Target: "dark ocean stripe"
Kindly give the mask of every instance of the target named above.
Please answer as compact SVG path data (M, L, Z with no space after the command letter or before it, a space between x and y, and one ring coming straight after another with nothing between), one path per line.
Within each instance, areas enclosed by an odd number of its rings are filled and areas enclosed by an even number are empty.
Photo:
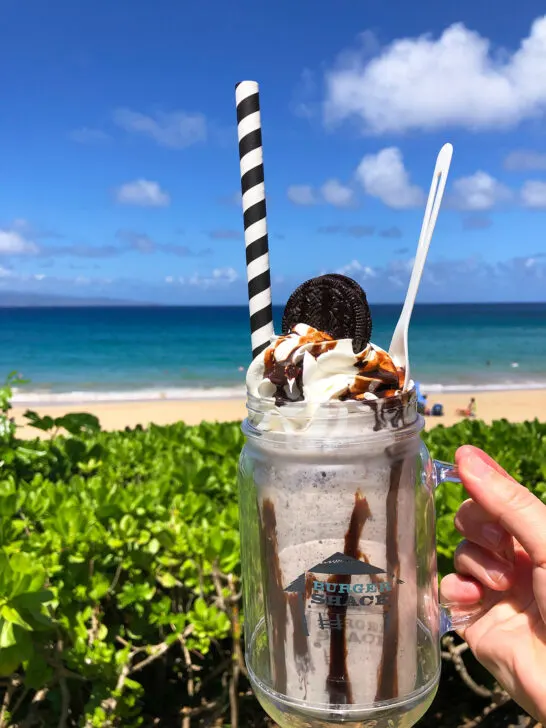
M259 311L253 314L250 318L251 332L254 332L269 323L273 320L272 307L270 303L268 305Z
M262 140L261 129L259 128L249 133L239 141L239 155L241 159L248 153L262 146Z
M267 234L247 246L246 251L246 261L247 265L257 259L263 255L268 252L268 238Z
M238 123L249 115L256 112L260 110L259 97L259 93L255 93L241 100L237 107L237 121Z
M266 215L266 204L264 199L248 208L244 213L244 228L245 230L251 225L261 220L265 221Z
M257 347L253 350L252 355L253 359L254 359L266 349L269 345L269 339L262 344Z
M242 176L241 181L241 185L242 193L244 194L250 189L255 186L264 182L264 169L263 164L259 164L259 165L249 170Z
M269 288L271 284L270 277L270 273L269 269L254 278L248 282L248 294L249 300L258 294L261 293Z

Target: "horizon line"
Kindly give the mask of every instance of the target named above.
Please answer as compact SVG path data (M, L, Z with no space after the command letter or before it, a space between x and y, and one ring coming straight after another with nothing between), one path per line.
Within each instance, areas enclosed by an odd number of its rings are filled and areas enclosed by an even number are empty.
M57 303L41 304L37 303L19 304L5 304L0 301L0 309L49 309L72 308L191 308L249 308L247 303L234 304L216 303L202 303L198 304L178 303L173 304L160 302L120 301L114 299L101 301L100 303L94 303L92 298L89 303L84 298L80 302L62 303L62 299ZM496 305L500 306L515 305L546 305L546 300L520 301L437 301L415 302L414 307L447 306L469 306ZM394 302L370 302L370 307L379 306L403 306L403 301ZM273 308L283 308L287 303L272 303Z

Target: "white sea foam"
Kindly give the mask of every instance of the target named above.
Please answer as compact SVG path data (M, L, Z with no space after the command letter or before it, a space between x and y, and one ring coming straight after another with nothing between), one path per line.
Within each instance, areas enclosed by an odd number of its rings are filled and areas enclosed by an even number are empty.
M55 392L44 389L40 390L14 389L13 403L21 406L66 404L142 402L242 399L246 399L246 390L244 386L234 386L232 387L217 387L205 388L201 387L183 388L162 387L141 389L110 391L80 390L75 391ZM508 391L546 389L546 380L524 381L496 382L487 384L475 383L459 383L449 384L420 382L421 391L428 394L457 393L488 391Z
M484 383L466 383L446 384L434 383L428 384L424 382L420 382L420 387L422 392L428 394L433 394L467 392L508 391L531 390L546 389L546 380L539 380L535 381L516 381Z
M235 386L233 387L193 388L160 388L138 389L123 391L93 391L89 390L60 392L16 390L13 397L13 403L17 405L80 404L90 403L168 401L180 401L241 399L246 397L245 387Z

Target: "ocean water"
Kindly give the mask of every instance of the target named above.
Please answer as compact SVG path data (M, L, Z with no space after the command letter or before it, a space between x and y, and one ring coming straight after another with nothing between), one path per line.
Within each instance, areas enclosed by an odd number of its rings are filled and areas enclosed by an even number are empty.
M15 370L31 382L17 390L15 400L29 404L50 401L174 399L240 396L244 391L244 371L249 364L250 350L248 311L246 307L167 307L91 308L0 308L0 375ZM416 307L410 329L410 355L412 377L420 381L424 389L431 392L490 389L546 387L546 304L421 305ZM400 310L399 306L377 305L372 307L374 342L387 349ZM280 330L281 309L275 310L276 330Z

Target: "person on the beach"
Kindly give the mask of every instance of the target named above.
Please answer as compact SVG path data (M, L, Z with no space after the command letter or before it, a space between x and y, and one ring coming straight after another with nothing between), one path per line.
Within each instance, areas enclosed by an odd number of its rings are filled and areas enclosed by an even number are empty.
M476 402L474 397L472 397L466 409L457 409L457 415L465 417L474 418L476 415Z
M474 446L463 446L457 451L456 460L462 482L470 497L459 507L454 523L465 539L456 550L454 561L456 572L445 577L441 584L442 600L471 607L482 600L483 610L475 621L459 633L466 640L475 656L491 673L516 702L542 724L546 724L546 690L543 683L546 670L546 506L526 488L518 483L484 452Z
M428 394L422 394L421 401L417 403L418 413L428 416L432 413L431 412L430 407L427 406L428 402Z

